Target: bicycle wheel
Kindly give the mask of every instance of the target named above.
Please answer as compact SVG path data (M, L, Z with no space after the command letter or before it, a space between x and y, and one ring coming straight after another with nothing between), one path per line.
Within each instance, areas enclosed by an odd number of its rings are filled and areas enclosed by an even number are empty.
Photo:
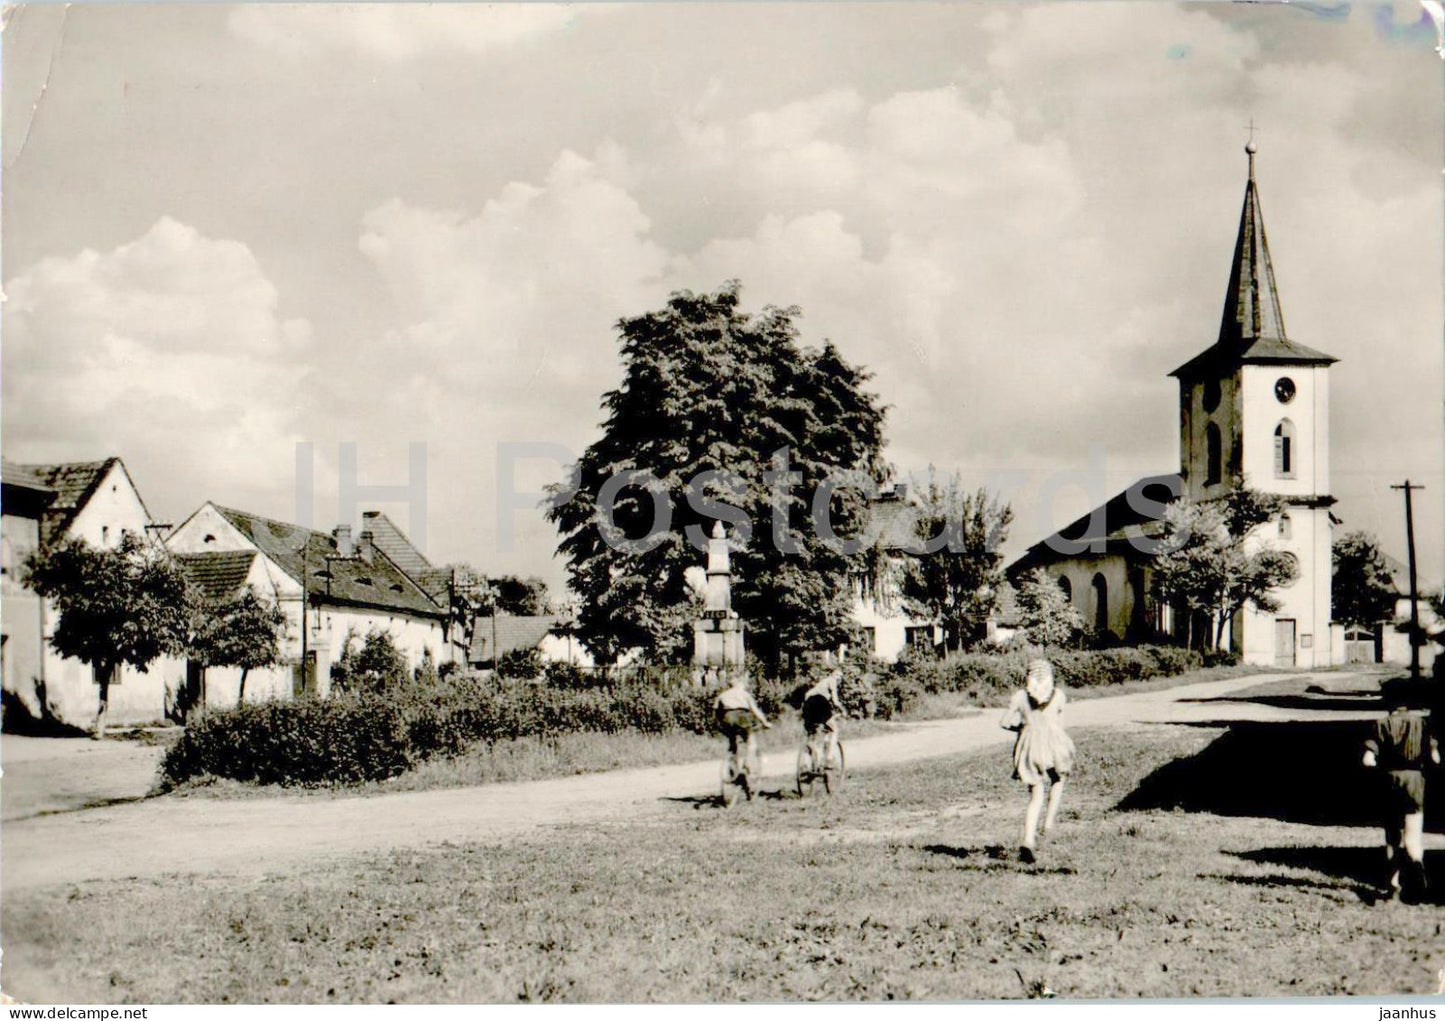
M799 750L796 771L796 785L799 796L805 798L811 795L817 774L811 747L806 744Z
M836 793L842 786L846 774L844 751L842 741L834 741L828 753L822 772L822 777L825 789L829 794Z

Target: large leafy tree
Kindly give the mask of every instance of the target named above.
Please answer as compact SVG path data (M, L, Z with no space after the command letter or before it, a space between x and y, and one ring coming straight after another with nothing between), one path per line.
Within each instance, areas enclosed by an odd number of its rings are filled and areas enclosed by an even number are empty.
M98 686L97 737L103 736L111 683L122 664L144 672L159 657L184 651L189 629L187 586L181 570L159 549L133 533L125 533L116 549L101 549L73 537L32 553L25 563L24 580L29 587L55 604L58 614L50 644L63 656L80 660L91 667Z
M1154 585L1159 598L1187 610L1191 629L1195 614L1203 614L1211 621L1213 647L1221 646L1225 630L1235 614L1248 605L1261 612L1272 612L1280 606L1273 592L1294 580L1299 569L1293 557L1250 535L1259 526L1277 519L1284 506L1279 497L1240 487L1223 499L1207 502L1177 501L1164 510L1164 526L1154 558Z
M753 316L739 311L739 284L733 281L714 294L675 293L662 309L619 322L623 383L603 396L603 435L582 454L570 485L556 487L549 514L560 533L559 551L567 560L571 586L580 597L579 637L603 661L636 647L655 660L681 660L690 653L694 609L685 571L703 564L700 548L716 519L727 520L733 542L733 605L747 623L749 647L774 668L794 654L842 642L851 601L850 573L861 568L861 552L847 543L864 531L868 518L867 488L885 477L880 453L884 411L864 388L868 375L845 361L830 342L819 349L799 345L796 308L768 308ZM846 472L855 484L825 488L820 503L831 511L832 536L813 525L814 497L821 482Z
M1354 531L1336 540L1333 545L1332 606L1334 618L1347 626L1374 628L1381 622L1394 619L1397 599L1396 586L1388 562L1375 536L1363 531Z
M916 553L909 559L903 583L904 597L918 610L942 624L947 649L954 650L983 638L988 618L997 605L999 589L1003 583L1001 548L1013 518L1012 508L990 497L984 489L968 491L957 474L941 485L933 476L921 494L916 517Z
M242 592L225 601L212 601L197 593L192 594L192 627L186 650L187 657L203 668L218 667L238 668L242 671L238 691L238 702L244 702L249 671L278 665L282 662L281 645L285 635L286 616L279 606L258 596L249 586Z

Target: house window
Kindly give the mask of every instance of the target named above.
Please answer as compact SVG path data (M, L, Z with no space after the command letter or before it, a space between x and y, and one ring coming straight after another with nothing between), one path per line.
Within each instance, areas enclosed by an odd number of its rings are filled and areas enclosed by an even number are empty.
M1205 430L1206 454L1207 459L1205 485L1214 485L1220 483L1222 476L1222 440L1219 428L1213 423L1208 423Z
M1101 572L1093 576L1092 587L1094 598L1094 630L1101 633L1108 629L1107 581Z
M109 534L109 525L102 525L101 530L101 534L102 546L108 542Z
M1274 432L1275 454L1275 476L1283 478L1294 478L1294 451L1295 429L1290 420L1285 419L1278 424Z
M1059 577L1058 582L1059 586L1064 596L1066 602L1072 603L1073 599L1072 586L1070 580L1066 577Z
M1282 539L1290 539L1292 536L1292 523L1289 514L1287 513L1281 515L1278 525L1278 536Z

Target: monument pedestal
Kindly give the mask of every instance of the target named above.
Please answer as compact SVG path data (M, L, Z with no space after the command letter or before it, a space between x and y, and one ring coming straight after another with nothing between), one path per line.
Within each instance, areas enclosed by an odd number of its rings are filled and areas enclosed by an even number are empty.
M735 612L725 611L726 615L719 615L714 611L694 623L694 663L699 666L724 668L741 667L744 661L744 624Z

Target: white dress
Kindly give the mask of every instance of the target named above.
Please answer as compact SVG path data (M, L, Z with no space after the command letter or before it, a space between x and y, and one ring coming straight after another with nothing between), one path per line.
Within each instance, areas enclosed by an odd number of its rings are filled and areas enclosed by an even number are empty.
M1056 686L1048 701L1040 705L1034 702L1024 690L1015 691L1001 726L1018 732L1013 753L1015 776L1029 786L1041 784L1047 779L1059 779L1071 772L1074 764L1075 746L1062 727L1061 714L1066 698L1062 688Z

